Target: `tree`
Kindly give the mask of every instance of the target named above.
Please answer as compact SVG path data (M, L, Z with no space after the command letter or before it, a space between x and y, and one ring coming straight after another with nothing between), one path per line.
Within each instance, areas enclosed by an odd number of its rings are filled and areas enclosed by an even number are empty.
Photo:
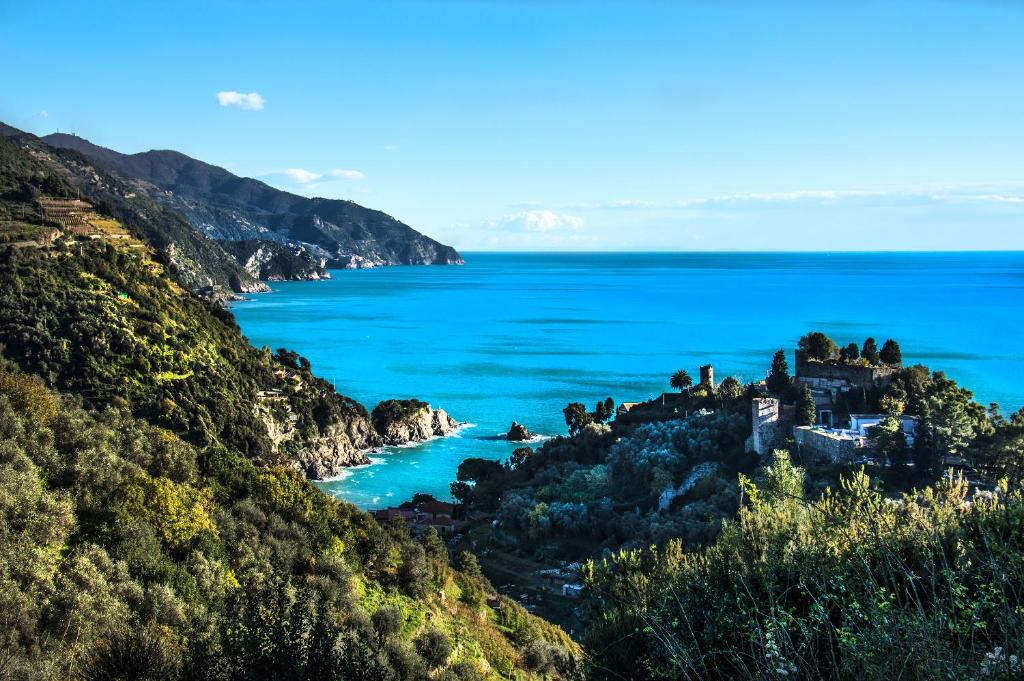
M593 422L593 417L586 409L585 405L578 402L574 402L568 404L563 410L564 417L569 430L569 435L577 435L588 425Z
M981 408L972 402L970 392L959 387L941 372L936 372L933 376L927 395L922 404L915 446L919 444L927 448L925 452L918 452L924 470L942 470L946 457L957 457L963 455L974 439L979 419L975 407Z
M426 554L429 558L447 563L449 558L446 545L437 530L434 526L428 526L421 540Z
M984 444L978 448L977 459L979 464L987 473L989 478L996 479L1004 476L1011 485L1018 485L1024 478L1024 407L1011 416L1009 421L997 413L993 419L995 426L993 434L986 438Z
M814 331L800 338L797 348L804 352L809 359L824 361L834 358L838 352L838 348L835 342L828 336L822 332Z
M404 618L400 609L396 607L388 606L384 606L375 611L371 617L372 625L378 636L380 644L399 632L402 627Z
M477 557L472 553L468 551L461 551L457 557L455 567L461 572L473 578L483 581L486 581L479 564Z
M900 473L904 470L909 457L909 450L905 434L902 429L900 417L895 414L887 414L883 420L869 430L869 440L875 448L879 455L888 460L895 471Z
M861 356L870 364L875 366L879 365L881 361L875 339L872 337L868 337L864 342L861 352Z
M459 504L466 505L472 505L474 498L474 487L466 482L462 481L450 482L450 492L452 496Z
M902 366L902 355L900 346L894 339L887 339L884 344L879 354L880 360L885 364L895 366Z
M398 572L398 582L403 591L408 595L414 598L422 598L428 593L432 574L430 566L427 562L424 548L417 543L402 544L401 553L402 562Z
M49 426L56 417L57 411L56 401L54 397L38 377L25 374L0 371L0 394L8 397L15 409L26 412L29 417L37 421L42 425Z
M848 345L841 349L839 357L841 361L848 363L855 362L859 357L859 349L856 343L851 342Z
M799 393L796 406L796 422L798 426L808 426L812 425L816 422L817 412L815 401L809 387L805 384L803 384Z
M607 422L614 414L614 402L612 398L608 396L604 401L600 401L595 405L595 409L592 415L595 422L600 423Z
M727 401L738 399L743 393L743 387L739 380L731 376L727 376L717 388L717 395L720 400Z
M684 369L678 369L670 378L670 386L673 388L683 392L693 384L693 380L690 374Z
M430 629L419 634L414 641L415 648L431 669L443 666L451 655L452 649L449 639L443 632L435 629Z
M466 459L458 465L456 479L460 481L470 481L478 484L481 482L502 474L503 468L499 462L494 460L476 457L471 457Z
M766 380L767 387L770 392L776 395L782 395L789 391L790 385L790 379L789 372L784 350L780 349L775 352L772 360L771 367Z

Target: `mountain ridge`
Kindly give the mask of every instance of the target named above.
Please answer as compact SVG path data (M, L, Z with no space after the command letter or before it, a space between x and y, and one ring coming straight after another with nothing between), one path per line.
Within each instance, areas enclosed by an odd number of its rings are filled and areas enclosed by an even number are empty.
M204 235L222 241L258 240L303 247L321 268L357 268L404 264L462 264L462 259L456 250L424 235L386 213L347 200L304 197L275 188L257 179L237 176L223 168L172 150L153 150L132 154L123 154L74 135L56 133L40 138L50 146L75 150L106 169L130 180L154 199L171 208Z

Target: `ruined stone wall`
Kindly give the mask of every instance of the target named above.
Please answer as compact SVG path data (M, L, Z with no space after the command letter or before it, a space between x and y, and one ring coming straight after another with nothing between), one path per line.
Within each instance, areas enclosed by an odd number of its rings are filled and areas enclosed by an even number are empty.
M854 459L858 449L858 440L805 426L800 426L793 429L795 441L801 456L806 460L812 460L821 462L838 463L850 461Z
M846 384L866 389L887 386L894 375L900 371L901 367L895 366L867 366L808 360L802 351L797 350L795 354L796 376L798 381L817 388L826 389L837 387L842 384Z

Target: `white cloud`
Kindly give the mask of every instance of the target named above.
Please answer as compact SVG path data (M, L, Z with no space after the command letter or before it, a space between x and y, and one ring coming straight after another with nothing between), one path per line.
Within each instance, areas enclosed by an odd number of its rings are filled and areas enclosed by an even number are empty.
M600 202L571 202L556 204L556 209L589 211L606 210L680 210L721 206L791 203L814 203L827 204L853 200L892 199L923 202L974 202L1000 204L1024 204L1024 183L1006 183L998 185L909 186L905 187L842 189L827 189L740 193L656 201L633 199L620 199ZM536 204L519 204L526 208Z
M49 112L45 110L41 110L36 114L41 118L48 118L50 114L49 113Z
M486 220L484 224L489 228L507 231L517 230L531 232L541 232L578 231L584 228L584 220L577 216L545 209L518 212L493 219Z
M216 94L218 102L221 107L229 107L233 106L245 110L263 110L265 103L265 99L258 92L242 93L234 91L221 91Z
M361 171L350 169L335 169L330 171L329 175L337 178L355 181L365 179L365 174Z
M299 168L294 168L283 171L283 174L288 177L291 181L301 184L307 184L316 181L324 176L321 174Z

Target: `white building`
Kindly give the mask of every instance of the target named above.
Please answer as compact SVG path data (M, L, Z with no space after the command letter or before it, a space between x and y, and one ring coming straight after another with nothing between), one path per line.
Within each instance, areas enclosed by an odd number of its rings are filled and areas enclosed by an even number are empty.
M860 436L867 436L870 428L876 425L887 417L883 414L850 414L851 424L849 430L857 432ZM917 427L917 417L913 416L900 416L901 428L906 437L908 445L913 445Z

